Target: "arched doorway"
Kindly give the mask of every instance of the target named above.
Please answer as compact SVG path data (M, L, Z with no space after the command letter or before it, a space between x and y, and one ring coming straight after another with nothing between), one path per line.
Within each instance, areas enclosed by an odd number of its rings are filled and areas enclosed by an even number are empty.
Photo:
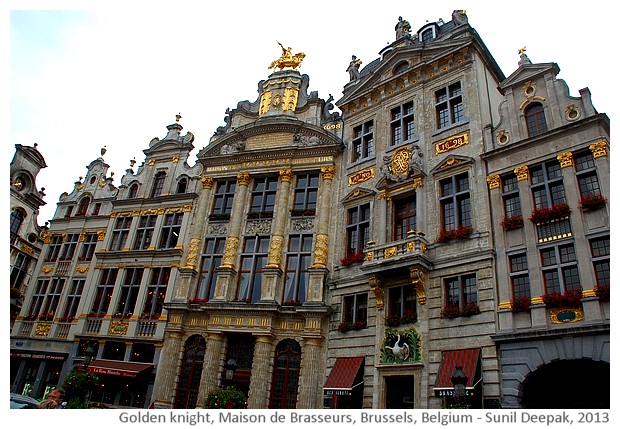
M522 384L521 404L523 408L538 409L544 408L551 409L605 409L610 408L610 366L608 362L595 361L584 359L556 361L546 364L530 374Z
M177 390L175 397L175 404L174 408L179 409L195 408L198 401L198 395L206 345L205 339L199 335L193 335L186 341Z
M301 347L297 341L290 339L285 339L278 344L276 348L269 408L282 408L287 409L296 408L299 382L299 377L301 357Z

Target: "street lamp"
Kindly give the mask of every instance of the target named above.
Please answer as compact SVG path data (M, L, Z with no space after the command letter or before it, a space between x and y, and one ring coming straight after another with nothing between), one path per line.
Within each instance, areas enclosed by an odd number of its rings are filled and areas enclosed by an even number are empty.
M90 343L87 348L84 353L85 353L84 362L85 369L87 369L96 353L94 347Z
M233 358L231 358L226 362L225 367L226 372L225 373L225 377L227 381L232 381L234 376L235 371L238 367L236 360Z
M454 393L455 397L460 398L464 397L466 392L466 385L468 381L468 377L464 374L462 366L455 366L452 377L451 376L451 381L454 387Z

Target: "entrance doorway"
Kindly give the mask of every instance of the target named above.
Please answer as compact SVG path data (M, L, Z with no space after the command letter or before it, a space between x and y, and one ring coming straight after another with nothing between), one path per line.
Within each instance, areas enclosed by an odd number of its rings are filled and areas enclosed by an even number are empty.
M606 362L594 361L583 359L550 362L529 375L522 384L522 391L521 404L523 408L539 409L543 408L552 409L610 409L610 365Z
M409 409L414 408L414 376L385 376L385 383L386 389L385 396L386 400L385 409Z

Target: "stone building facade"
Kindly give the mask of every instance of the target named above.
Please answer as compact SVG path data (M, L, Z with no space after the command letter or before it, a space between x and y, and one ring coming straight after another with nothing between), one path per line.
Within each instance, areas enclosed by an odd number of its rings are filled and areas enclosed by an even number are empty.
M595 111L586 88L579 97L570 97L565 83L557 79L557 64L532 64L523 51L518 69L507 79L462 11L454 11L451 21L426 22L416 33L405 19L398 20L394 42L379 50L379 57L361 68L362 61L353 55L341 99L324 99L309 89L310 77L298 71L306 54L285 49L271 65L272 72L258 84L258 99L238 102L190 166L187 161L195 137L183 133L179 115L164 139L153 139L137 172L133 162L115 188L102 157L92 162L71 193L60 197L30 289L11 335L13 391L24 391L28 385L38 395L83 362L107 380L93 399L116 407L195 408L216 387L234 385L247 396L247 408L370 408L523 407L539 405L540 380L568 369L593 370L609 379L609 306L603 294L609 291L609 119ZM35 368L22 354L48 351L55 376L43 363ZM552 309L551 298L569 300L574 289L585 290L571 305ZM564 210L559 217L526 219L538 208L537 217ZM68 285L45 294L42 287ZM130 395L121 387L129 382L135 387Z

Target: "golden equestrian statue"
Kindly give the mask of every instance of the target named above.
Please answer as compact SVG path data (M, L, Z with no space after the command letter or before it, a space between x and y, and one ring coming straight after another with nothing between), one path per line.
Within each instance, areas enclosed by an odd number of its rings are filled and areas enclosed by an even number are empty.
M281 57L273 61L268 68L271 69L279 68L281 70L286 67L290 67L293 69L295 69L301 65L301 63L305 57L305 53L301 52L293 55L291 52L291 47L285 48L278 40L277 42L280 46L282 50Z

